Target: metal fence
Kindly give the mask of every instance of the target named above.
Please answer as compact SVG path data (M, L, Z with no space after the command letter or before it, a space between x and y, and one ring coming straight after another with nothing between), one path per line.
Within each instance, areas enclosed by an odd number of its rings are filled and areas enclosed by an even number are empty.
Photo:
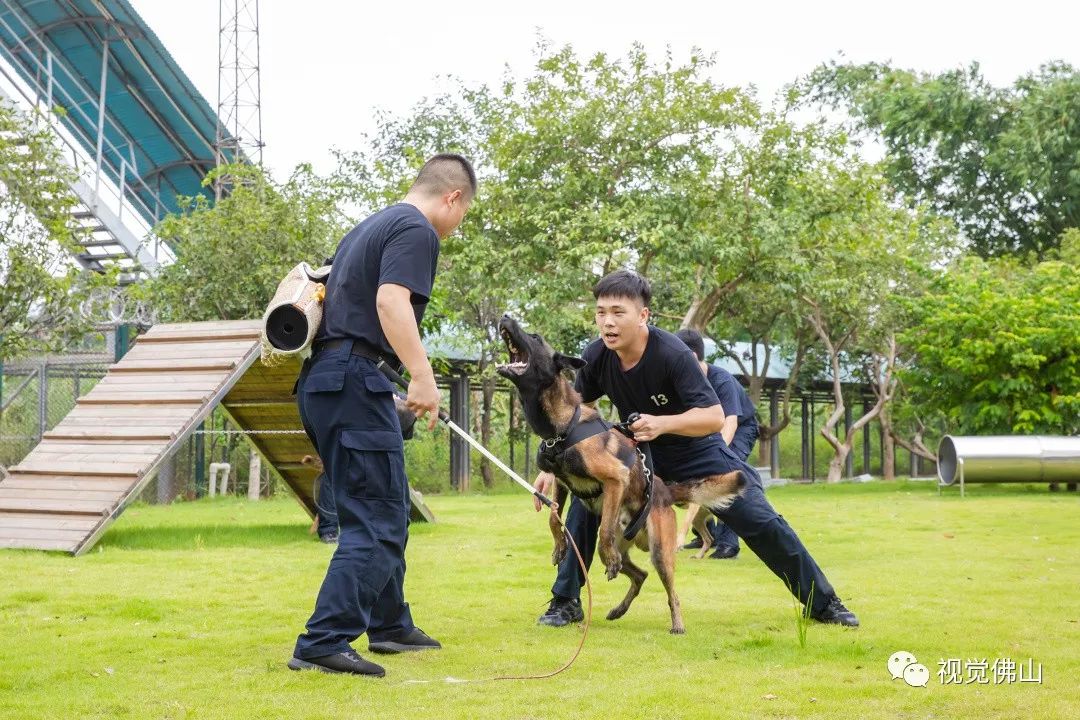
M0 383L0 465L7 467L18 463L41 441L42 435L60 422L75 406L77 399L89 392L106 373L110 359L103 354L39 358L7 362L3 365Z

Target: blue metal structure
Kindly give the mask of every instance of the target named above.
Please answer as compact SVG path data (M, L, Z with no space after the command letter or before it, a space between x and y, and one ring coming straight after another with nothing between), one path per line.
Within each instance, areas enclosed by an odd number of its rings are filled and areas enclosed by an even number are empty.
M35 106L61 110L59 122L94 163L94 203L102 177L108 180L150 227L168 213L179 210L177 196L203 194L212 200L212 193L201 186L204 175L215 165L216 114L127 0L0 0L0 57L34 95Z

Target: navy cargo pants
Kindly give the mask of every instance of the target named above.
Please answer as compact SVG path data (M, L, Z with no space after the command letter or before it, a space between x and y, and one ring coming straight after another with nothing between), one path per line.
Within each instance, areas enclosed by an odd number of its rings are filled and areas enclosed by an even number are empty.
M729 446L739 458L747 462L752 451L758 435L758 427L756 423L748 423L738 427ZM739 536L725 523L710 520L707 524L714 541L716 547L729 546L736 551L740 550Z
M717 511L718 517L735 532L804 605L810 602L810 615L817 615L835 594L831 585L795 532L781 515L777 513L765 497L760 479L752 467L740 459L725 445L719 444L704 457L682 458L662 458L653 450L657 476L686 479L741 470L748 481L748 486L729 508ZM566 524L581 552L588 568L595 553L600 519L575 498L568 509ZM575 555L570 551L559 566L557 578L552 588L553 596L570 599L578 598L584 581Z
M338 523L336 506L333 496L333 488L325 471L318 475L315 481L315 501L317 520L317 533L320 538L329 535L336 535L338 531Z
M404 601L405 549L408 537L409 503L400 424L395 409L391 384L368 359L351 355L349 342L318 353L303 367L296 388L301 419L329 474L340 526L339 541L318 594L315 609L306 626L307 632L298 637L294 655L302 660L349 651L350 643L366 632L372 643L414 628L408 604Z

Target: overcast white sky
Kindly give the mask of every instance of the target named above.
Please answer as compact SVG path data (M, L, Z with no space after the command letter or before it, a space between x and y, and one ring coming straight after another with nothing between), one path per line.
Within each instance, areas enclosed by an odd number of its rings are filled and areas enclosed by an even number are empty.
M311 161L322 171L331 169L329 148L360 149L376 108L403 114L417 102L452 86L439 77L453 74L471 84L499 80L507 64L517 76L531 71L538 32L557 45L571 43L581 54L602 51L622 56L635 40L659 57L669 45L678 60L684 60L693 46L716 54L715 80L725 85L756 85L765 96L842 51L849 61L891 60L900 66L930 71L959 67L978 60L990 82L1003 85L1048 60L1064 60L1080 67L1080 3L1040 0L1022 2L951 2L947 0L727 2L549 0L545 2L383 2L363 0L262 0L260 10L264 162L282 177L298 162ZM216 106L218 0L132 0L138 10L212 106Z

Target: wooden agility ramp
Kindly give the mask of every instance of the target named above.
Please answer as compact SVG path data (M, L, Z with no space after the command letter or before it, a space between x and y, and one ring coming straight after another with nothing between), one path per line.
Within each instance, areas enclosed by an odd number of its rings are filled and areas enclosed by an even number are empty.
M315 451L306 435L293 432L302 427L292 392L299 369L297 360L270 368L259 363L261 321L231 321L157 325L138 339L131 349L54 429L44 434L42 442L0 482L0 547L65 551L76 555L88 550L153 477L160 464L220 405L240 429L253 433L247 437L266 462L275 467L310 516L314 515L314 482L318 471L300 460ZM423 505L414 493L414 519Z

